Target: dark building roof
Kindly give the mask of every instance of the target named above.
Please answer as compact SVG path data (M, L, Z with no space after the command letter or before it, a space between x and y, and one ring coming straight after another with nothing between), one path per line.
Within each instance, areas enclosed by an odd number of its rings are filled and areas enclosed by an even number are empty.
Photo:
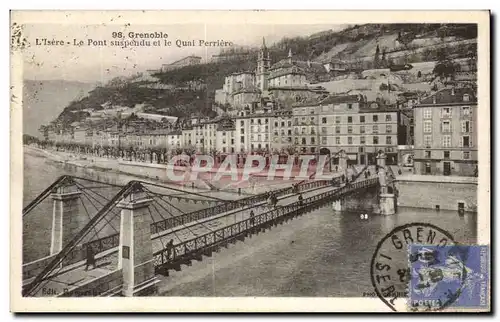
M421 100L420 104L417 106L426 105L430 105L441 104L439 105L448 104L477 104L477 98L474 89L470 88L445 88ZM469 100L467 101L464 100L464 95L469 95Z

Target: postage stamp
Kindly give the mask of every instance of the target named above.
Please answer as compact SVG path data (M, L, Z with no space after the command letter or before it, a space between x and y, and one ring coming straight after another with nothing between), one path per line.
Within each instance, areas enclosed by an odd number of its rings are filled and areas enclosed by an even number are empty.
M11 310L18 312L128 311L155 312L390 312L463 310L486 311L490 297L489 248L475 245L490 245L489 84L490 11L371 12L250 10L246 11L12 11L10 28L11 80Z
M444 246L411 244L409 248L409 261L411 276L409 283L409 299L408 303L411 309L417 311L424 311L439 310L449 308L459 308L464 309L485 308L489 307L489 276L490 259L489 246L473 245L450 245Z

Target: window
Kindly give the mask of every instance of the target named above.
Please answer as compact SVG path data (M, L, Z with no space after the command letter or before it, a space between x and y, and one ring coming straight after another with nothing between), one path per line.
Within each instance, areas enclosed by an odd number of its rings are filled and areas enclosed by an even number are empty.
M278 122L276 120L274 124L276 128L277 126L278 128Z
M444 150L443 155L445 159L449 159L450 157L450 151L445 151Z
M374 134L378 133L378 126L377 125L373 125L373 130L372 128L373 133L376 133Z
M469 94L464 94L463 97L463 101L469 101L470 99L470 98Z
M298 141L299 143L298 138L295 138L294 142L297 146L298 145Z
M302 145L306 145L306 138L303 138L301 139Z
M365 116L360 116L360 123L365 123Z
M341 117L340 116L336 116L335 119L335 123L339 124L340 122L341 124Z
M447 107L443 108L442 109L442 116L443 118L447 118L451 117L451 108Z
M336 144L339 145L341 144L340 139L340 137L336 137Z
M315 153L316 148L315 147L311 147L311 153Z
M335 133L338 134L340 133L340 126L336 126L335 129Z
M387 145L391 145L392 143L392 137L390 136L386 136L386 143Z
M292 123L291 121L288 121L288 127L291 127Z
M373 115L373 122L378 122L378 115Z
M269 122L269 120L267 119L265 119L265 124L268 124Z
M431 157L431 151L425 151L425 158L430 159Z
M471 122L469 121L462 121L461 124L462 132L467 133L472 132L471 129Z
M262 123L261 124L261 119L258 119L257 122L260 126Z
M361 136L360 139L360 144L365 144L366 142L366 140L365 136Z
M244 128L241 128L240 131L241 134L244 134L245 133Z
M327 134L327 128L326 127L322 127L321 130L322 134Z
M470 106L463 106L462 108L462 112L463 116L470 116L471 112Z
M231 141L231 145L234 145L234 138L232 138Z
M365 127L366 126L362 125L360 127L360 133L365 133Z
M462 139L462 146L465 147L471 147L470 137L468 136L463 136Z
M352 105L350 102L348 105L348 109L352 109Z
M313 126L311 129L311 135L314 135L315 133L315 129Z
M243 143L245 143L245 137L243 136L240 137L240 142Z
M242 119L240 122L240 126L244 126L244 122Z
M315 138L313 137L312 136L310 140L311 144L315 144Z
M282 128L283 127L285 126L285 122L283 120L281 123Z
M392 116L389 114L387 114L386 117L386 121L388 122L392 121Z
M262 135L258 134L258 139L256 140L260 142L261 140L261 136ZM222 142L225 143L225 141Z
M327 144L327 138L326 137L322 137L322 144L325 145Z
M314 114L315 113L315 109L313 108L310 109L310 114Z
M353 138L352 137L348 137L348 144L353 144Z
M290 129L288 129L288 133L287 133L290 137L292 134L292 130Z
M463 154L463 159L470 159L470 152L466 151L464 151Z
M423 113L423 117L424 119L428 119L432 118L432 112L431 108L424 108Z
M451 136L449 135L444 135L442 138L442 143L443 147L451 147Z
M302 131L301 132L302 134L306 134L306 128L304 127L302 127Z
M392 133L392 126L390 125L386 125L386 133Z
M373 144L378 144L379 143L378 136L373 136Z
M451 131L451 125L450 121L443 121L442 124L442 132L445 133L450 133Z
M350 123L352 123L352 116L348 116L347 118L347 122Z
M432 131L432 121L424 121L424 133L431 133Z
M352 126L348 126L348 133L351 134L353 129Z

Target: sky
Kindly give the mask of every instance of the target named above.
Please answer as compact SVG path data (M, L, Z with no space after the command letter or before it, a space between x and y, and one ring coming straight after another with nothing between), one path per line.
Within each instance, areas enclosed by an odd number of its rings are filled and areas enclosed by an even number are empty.
M24 52L23 74L25 79L40 80L59 80L89 82L100 82L104 83L117 76L127 76L150 69L158 69L163 64L167 64L189 55L199 55L205 61L209 60L213 54L217 54L222 47L202 47L198 46L180 48L175 45L176 41L193 41L199 45L199 40L214 41L221 40L230 42L240 46L260 46L263 36L269 45L285 37L308 36L314 33L331 29L336 30L342 29L343 25L306 25L244 24L176 24L154 25L109 25L49 24L25 24L24 34L30 45ZM111 41L118 40L112 36L114 32L128 36L122 40L129 40L128 32L141 33L162 32L169 35L167 39L173 42L170 46L131 47L127 48L111 46ZM43 45L43 39L64 41L64 45ZM89 40L106 41L106 46L88 45ZM75 38L77 43L81 40L85 44L81 46L74 46Z

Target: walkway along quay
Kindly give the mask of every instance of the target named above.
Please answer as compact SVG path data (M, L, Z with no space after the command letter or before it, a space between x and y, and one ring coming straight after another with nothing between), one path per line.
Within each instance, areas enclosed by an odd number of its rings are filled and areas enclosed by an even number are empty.
M272 191L276 202L269 202L269 195L265 193L236 200L226 200L143 181L131 181L123 187L80 178L65 176L56 181L23 209L23 218L39 208L52 210L53 223L50 255L23 265L23 296L60 296L67 297L90 296L136 296L156 294L160 275L168 276L169 270L179 270L193 260L200 260L227 245L270 229L274 226L328 205L332 205L332 211L364 206L373 209L384 215L393 214L396 209L390 171L385 171L385 164L367 166L347 183L340 180L317 180L310 178L290 187ZM186 202L205 204L210 207L185 213L169 201L174 198ZM86 196L97 203L95 212L90 215L82 197ZM41 206L47 202L52 203L52 208ZM98 235L104 231L108 232L103 238ZM88 216L81 216L80 211L86 211ZM95 190L107 190L106 194Z

